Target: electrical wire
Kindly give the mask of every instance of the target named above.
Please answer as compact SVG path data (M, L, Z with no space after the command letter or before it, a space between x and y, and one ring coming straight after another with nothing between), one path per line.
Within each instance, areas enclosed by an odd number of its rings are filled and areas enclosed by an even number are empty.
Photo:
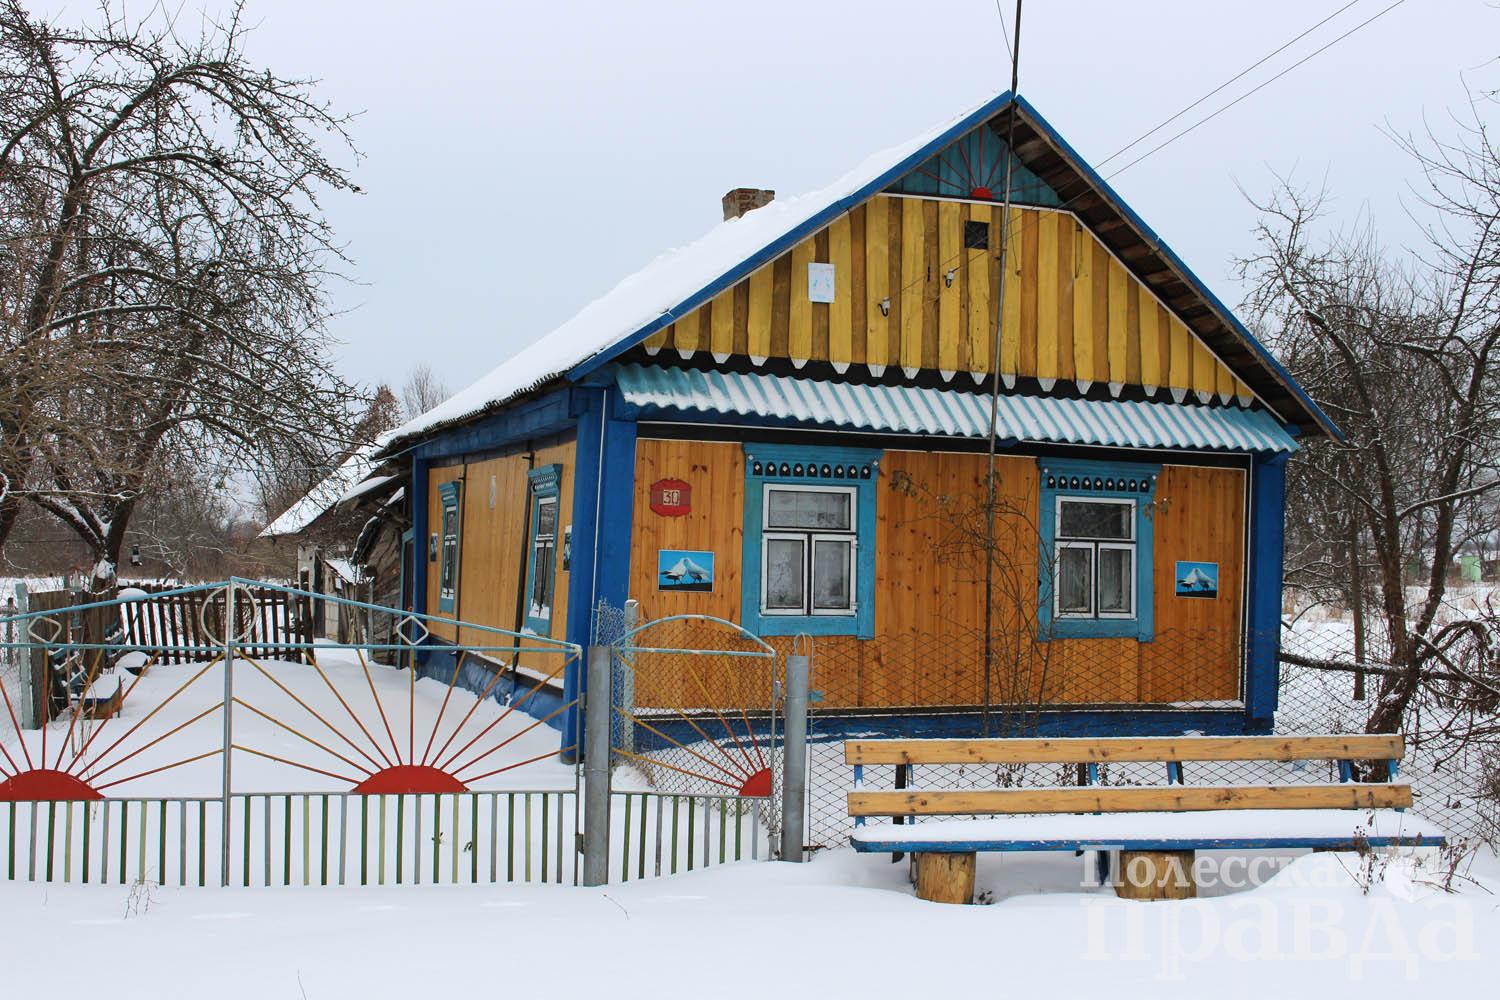
M1217 117L1284 76L1406 2L1406 0L1395 0L1391 4L1291 65L1187 128L1106 176L1106 180L1116 176Z
M1096 169L1101 168L1135 146L1244 77L1310 34L1364 0L1351 0L1227 80L1130 142L1094 165Z
M1109 174L1103 179L1110 180L1170 145L1355 33L1407 1L1395 0L1392 3L1238 97ZM1120 155L1250 72L1362 0L1351 0L1341 7L1303 31L1229 80L1210 91L1164 121L1143 133L1100 162L1101 166ZM1056 206L1047 206L1056 211L1068 210L1077 200L1092 192L1088 188ZM940 270L964 258L968 250L961 250L957 254L939 261ZM925 276L894 289L900 294L926 281Z
M1012 50L1008 27L1003 13L1002 0L995 0L995 8L1001 24L1001 35L1004 42L1008 59L1014 68L1016 60ZM1359 0L1354 0L1354 2L1359 2Z

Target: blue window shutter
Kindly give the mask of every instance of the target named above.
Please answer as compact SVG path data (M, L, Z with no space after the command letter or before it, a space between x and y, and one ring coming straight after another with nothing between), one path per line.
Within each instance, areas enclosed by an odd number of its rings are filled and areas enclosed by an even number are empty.
M561 468L558 463L530 469L528 476L530 490L527 544L527 571L524 583L525 625L527 630L542 636L550 636L552 621L555 616L555 589L557 565L561 550L562 519L560 510L555 510L552 558L547 578L541 582L544 592L546 615L533 615L537 566L536 561L536 548L539 510L543 500L551 500L559 505Z
M861 638L875 637L875 573L877 488L882 451L874 449L760 444L745 444L745 482L742 569L741 625L757 635L852 635ZM855 488L855 615L761 615L761 572L764 488L767 482Z

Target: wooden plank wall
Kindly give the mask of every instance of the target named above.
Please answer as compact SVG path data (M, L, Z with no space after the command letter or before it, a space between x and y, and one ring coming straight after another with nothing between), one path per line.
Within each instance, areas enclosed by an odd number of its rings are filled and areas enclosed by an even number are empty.
M429 523L433 531L441 528L441 503L438 486L463 478L458 600L455 613L438 612L439 561L429 562L427 604L429 613L448 619L511 630L515 629L517 590L524 585L524 559L527 555L529 507L528 463L523 451L499 457L429 469L428 487ZM568 572L561 566L561 530L572 523L574 441L568 440L535 449L535 467L557 463L562 466L559 502L559 540L551 637L566 637ZM453 625L435 621L430 627L439 638L475 645L502 645L506 643L481 629L463 628L458 636ZM522 665L550 672L555 663L546 657L522 656ZM427 558L428 541L421 539L419 558ZM502 654L491 654L496 658L510 658Z
M1155 599L1157 641L1144 644L1133 639L1069 639L1036 646L1014 637L1028 633L1036 586L1038 474L1034 459L1009 456L999 458L1002 496L1001 539L1007 554L997 575L995 662L1006 672L991 671L993 700L1036 698L1059 703L1158 703L1192 700L1232 700L1239 696L1244 530L1244 472L1232 469L1167 466L1159 482L1155 519ZM877 497L876 638L820 637L815 641L815 686L824 692L824 707L868 707L976 704L982 699L983 557L972 541L981 536L985 457L977 454L891 451L883 455ZM672 614L701 613L741 621L743 447L736 443L642 439L638 443L631 588L646 621ZM713 592L664 594L655 587L656 552L665 547L715 551L717 580ZM1173 571L1176 560L1219 562L1222 591L1216 600L1174 597ZM683 478L694 487L694 512L684 517L660 517L649 510L649 484L663 477ZM771 638L778 648L790 647L790 639Z
M946 379L967 371L977 379L989 372L999 305L1001 207L950 200L880 195L851 211L646 342L647 352L672 351L686 359L705 351L720 363L733 355L748 357L757 367L770 358L788 359L798 368L810 361L828 361L840 372L861 364L876 376L897 367L910 377L921 370L938 370ZM1101 382L1117 392L1126 384L1195 394L1203 402L1251 399L1249 390L1069 212L1016 206L1012 210L999 371L1008 377L1036 377L1049 389L1053 381L1074 380L1082 390ZM837 287L833 304L808 301L807 263L834 263ZM989 249L965 249L963 232L970 221L987 225Z

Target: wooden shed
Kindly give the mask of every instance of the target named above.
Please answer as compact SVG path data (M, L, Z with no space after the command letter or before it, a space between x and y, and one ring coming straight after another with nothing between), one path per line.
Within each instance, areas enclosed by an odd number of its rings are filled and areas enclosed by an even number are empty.
M936 734L978 709L1027 703L1048 732L1268 732L1276 705L1285 462L1301 436L1339 433L1264 347L1026 101L1005 93L899 148L871 157L830 188L790 200L738 189L725 197L725 221L696 243L654 262L462 393L393 434L385 453L408 461L416 556L407 604L441 616L590 643L593 607L637 600L646 618L697 612L733 620L782 649L801 633L813 638L820 707ZM534 699L538 715L571 699L581 679L572 673L552 700ZM435 644L467 638L435 628Z

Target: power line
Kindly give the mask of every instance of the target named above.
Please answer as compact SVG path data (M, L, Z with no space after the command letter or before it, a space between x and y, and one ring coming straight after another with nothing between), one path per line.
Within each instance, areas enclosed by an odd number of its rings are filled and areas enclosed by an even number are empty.
M1396 0L1378 12L1199 121L1164 141L1118 169L1105 176L1105 180L1111 179L1143 161L1302 65L1402 4L1406 0ZM1098 167L1110 161L1233 83L1362 0L1351 0L1332 13L1296 36L1234 77L1210 91L1161 123L1148 130L1100 162ZM1065 210L1089 191L1085 190L1053 207L1059 211ZM940 268L962 259L967 251L961 252L940 262ZM1012 93L1016 90L1017 62L1012 53ZM903 293L927 279L918 278L896 290ZM998 14L1001 0L996 0ZM1007 52L1012 52L1007 38Z
M1385 8L1355 26L1222 107L1106 176L1106 180L1114 177L1222 114L1298 67L1347 38L1402 4L1407 0L1396 0Z
M1005 311L1005 283L1002 279L997 301L997 316L991 360L992 378L987 443L986 533L984 592L983 705L983 735L989 736L992 671L994 655L992 626L994 581L993 555L996 543L997 462L998 414L1001 378L1000 363ZM1010 224L1010 210L1013 192L1014 135L1016 116L1013 105L1007 123L1002 218L998 255L1001 275L1006 271ZM1006 45L1011 58L1011 76L1010 87L1013 101L1019 92L1019 58L1021 35L1022 0L1016 0L1015 35L1014 46Z
M1008 58L1012 65L1014 71L1016 61L1011 46L1009 31L1003 11L1002 4L1002 0L995 0L995 8L1000 21L1002 32L1002 37Z
M1247 67L1212 90L1208 92L1096 164L1096 169L1104 166L1158 131L1247 75L1294 44L1363 0L1350 0L1344 5Z

